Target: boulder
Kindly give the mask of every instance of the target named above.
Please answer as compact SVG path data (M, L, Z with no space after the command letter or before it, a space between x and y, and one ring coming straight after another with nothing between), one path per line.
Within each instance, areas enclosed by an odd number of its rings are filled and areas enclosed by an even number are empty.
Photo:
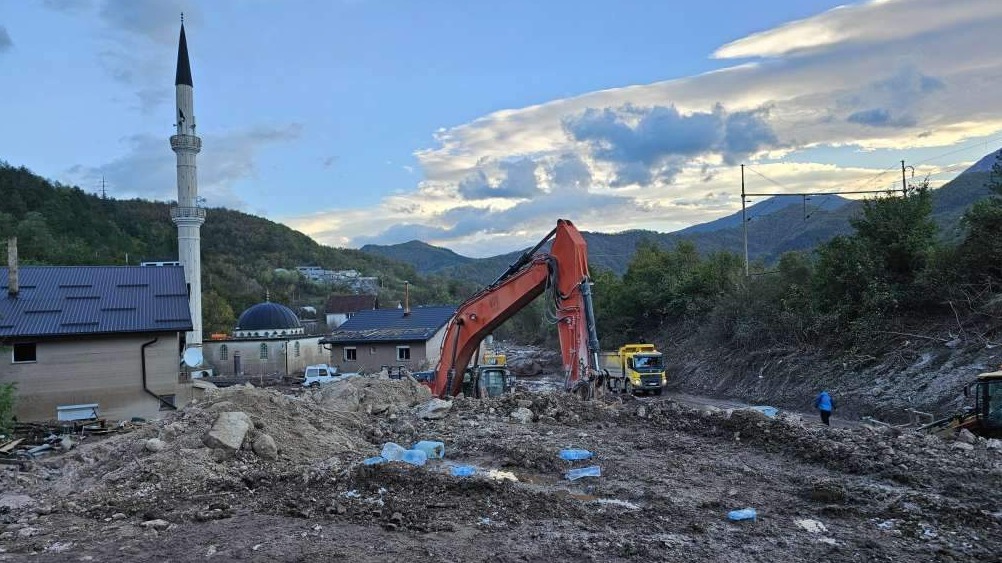
M988 439L986 445L987 449L992 450L997 450L1002 451L1002 440L998 439Z
M447 416L453 405L452 401L446 401L438 398L434 398L424 404L419 408L417 413L420 418L430 420L441 419Z
M260 457L264 459L271 460L277 459L278 453L278 448L273 438L267 434L262 433L257 436L252 445L253 451Z
M212 427L203 438L205 445L211 448L234 451L239 450L246 434L253 426L251 419L246 413L238 411L229 411L220 413Z
M166 443L164 441L157 438L151 438L145 442L144 447L147 451L152 452L160 452L166 447Z
M958 442L953 443L951 447L955 450L962 451L970 451L974 450L974 445L964 442Z
M966 428L961 430L956 436L957 441L974 445L977 441L977 437L971 432Z
M519 407L510 412L510 417L515 421L522 424L526 424L532 421L533 417L532 411L527 408L523 407Z

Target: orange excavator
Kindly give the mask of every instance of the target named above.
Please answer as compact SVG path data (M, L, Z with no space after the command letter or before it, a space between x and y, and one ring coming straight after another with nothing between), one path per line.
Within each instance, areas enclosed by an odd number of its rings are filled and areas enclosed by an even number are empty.
M548 312L558 328L566 390L588 399L606 387L606 377L598 362L599 345L592 302L591 283L588 268L586 241L570 220L559 219L554 229L535 246L524 253L491 284L464 302L450 320L443 338L438 364L429 383L433 394L439 397L458 395L462 388L464 373L478 351L481 341L503 323L541 294L547 292ZM537 253L552 237L553 241L550 251Z

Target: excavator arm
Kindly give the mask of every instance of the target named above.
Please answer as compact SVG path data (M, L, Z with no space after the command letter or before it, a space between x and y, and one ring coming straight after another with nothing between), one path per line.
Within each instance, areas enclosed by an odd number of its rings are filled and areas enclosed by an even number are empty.
M553 319L557 325L561 349L566 390L571 391L585 390L585 395L590 396L601 379L601 371L598 366L599 346L592 305L586 243L580 233L569 220L560 219L556 228L533 248L526 252L495 281L462 304L448 323L431 386L434 396L458 395L462 387L463 373L478 350L480 341L546 290L550 294ZM535 254L551 237L555 240L549 253Z

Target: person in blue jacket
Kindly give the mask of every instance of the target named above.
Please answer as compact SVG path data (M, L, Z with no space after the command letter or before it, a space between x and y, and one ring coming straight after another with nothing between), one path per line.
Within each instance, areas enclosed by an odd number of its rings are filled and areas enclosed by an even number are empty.
M816 398L814 404L819 411L822 423L830 426L830 418L832 411L834 408L834 401L830 394L826 390L822 390Z

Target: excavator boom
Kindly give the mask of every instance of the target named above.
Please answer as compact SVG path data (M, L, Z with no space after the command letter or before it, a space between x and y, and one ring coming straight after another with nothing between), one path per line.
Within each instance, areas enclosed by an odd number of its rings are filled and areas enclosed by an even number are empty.
M554 230L537 245L525 253L491 284L463 303L449 322L442 342L440 355L431 384L433 395L441 397L458 394L462 388L463 373L476 353L481 342L486 336L545 291L550 292L561 348L566 389L574 390L598 377L598 341L592 306L586 244L580 233L570 221L561 219ZM536 253L552 236L554 241L549 253Z

